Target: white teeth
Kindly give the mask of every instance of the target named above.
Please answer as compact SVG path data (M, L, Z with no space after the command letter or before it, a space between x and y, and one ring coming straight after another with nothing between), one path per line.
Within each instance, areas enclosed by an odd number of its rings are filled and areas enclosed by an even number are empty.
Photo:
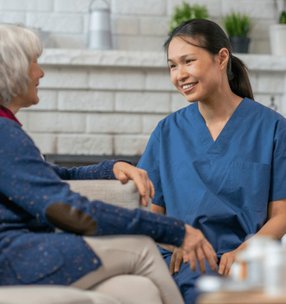
M184 89L188 89L192 87L194 85L192 84L185 84L187 85L183 85L182 88Z

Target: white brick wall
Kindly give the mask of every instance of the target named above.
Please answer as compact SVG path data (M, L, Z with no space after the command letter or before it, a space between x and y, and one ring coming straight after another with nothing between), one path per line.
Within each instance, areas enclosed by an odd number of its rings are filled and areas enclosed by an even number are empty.
M149 137L145 135L146 136L140 135L120 135L116 137L115 136L114 145L115 148L114 153L116 155L126 155L130 156L137 155L141 155L143 152L145 148L147 141Z
M116 113L112 114L104 113L99 114L87 114L87 133L101 133L114 134L131 133L140 134L142 129L141 119L140 115L130 114L124 114Z
M71 113L65 112L51 112L44 111L40 112L30 112L28 116L28 123L27 127L29 132L52 133L81 133L85 132L86 128L85 115L80 113L80 114Z
M124 15L165 15L166 11L166 1L162 0L135 0L137 1L131 0L113 0L112 3L112 10L115 14Z
M83 17L72 14L59 14L55 13L51 15L49 12L45 13L40 13L36 14L32 12L27 14L27 23L26 21L27 26L44 28L46 32L47 31L59 33L64 33L69 34L73 33L75 34L83 32Z
M69 68L67 69L50 67L49 68L45 68L45 72L46 76L41 80L41 87L44 88L71 88L69 89L78 88L88 88L88 71L85 69L77 70L79 69Z
M89 112L93 111L102 112L110 112L114 110L114 94L110 92L91 91L73 90L68 91L59 91L58 96L58 109L65 111L84 111Z
M42 11L52 11L53 9L53 4L54 4L53 0L44 0L46 1L40 0L10 0L8 1L4 0L0 0L0 5L2 12L3 10L12 11L21 11L21 10L26 12L31 11L39 12Z
M114 17L113 16L112 29L113 34L118 35L138 35L139 33L139 21L137 17L129 16L125 17L118 18Z
M274 18L276 13L274 9L274 5L273 0L250 0L252 1L246 0L240 0L236 1L222 0L221 4L222 4L221 8L222 8L221 12L223 16L224 15L232 11L236 11L249 14L251 17L256 18L260 18L267 19Z
M105 69L96 69L91 71L89 76L89 87L95 89L102 89L123 90L140 90L144 89L144 72L137 70L131 69L133 70L127 70L107 68Z
M153 36L165 36L169 29L168 19L167 21L167 19L163 17L159 17L155 18L147 17L143 18L143 16L140 20L140 32L142 35Z
M64 13L68 12L69 13L81 13L83 14L87 12L91 1L89 0L54 0L54 8L56 12L60 12ZM44 0L46 1L48 0Z
M169 102L170 97L168 93L148 92L116 92L115 111L133 112L137 112L162 113L166 113L170 112L170 100Z
M282 72L275 75L272 74L274 73L268 72L266 73L262 73L257 76L257 90L262 93L282 94L284 90L284 76Z
M46 41L45 46L50 47L75 48L86 48L89 25L89 6L92 0L0 0L0 9L1 7L0 20L3 22L20 22L32 27L39 28L50 33L50 37ZM112 32L113 36L113 48L123 50L161 51L162 45L167 36L170 17L173 13L175 6L181 4L183 0L109 0L110 6ZM197 3L206 5L211 19L220 23L224 15L234 10L241 12L250 14L253 24L250 35L252 39L250 48L250 52L255 53L269 53L270 49L269 44L269 36L268 31L269 25L275 23L277 18L277 12L274 5L274 0L187 0L191 4ZM97 7L100 1L94 3L93 7Z
M87 154L98 155L113 155L113 143L112 136L108 135L90 135L66 134L64 135L59 135L57 138L57 148L56 152L59 154L70 154L68 155L82 154L89 155Z

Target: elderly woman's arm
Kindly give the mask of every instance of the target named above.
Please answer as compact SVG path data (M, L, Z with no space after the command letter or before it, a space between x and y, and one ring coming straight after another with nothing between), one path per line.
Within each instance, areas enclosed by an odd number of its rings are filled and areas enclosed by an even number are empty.
M144 234L149 236L158 241L174 243L178 245L182 244L184 238L185 230L184 223L176 220L164 217L160 217L154 214L140 210L130 210L109 205L99 201L91 201L77 193L72 192L68 184L63 182L54 171L49 164L44 161L40 152L34 144L30 137L26 134L18 124L8 119L0 119L0 136L3 143L0 148L0 192L13 204L30 214L39 225L45 227L53 226L68 231L80 234L89 235L132 234Z
M147 172L143 169L137 168L125 161L106 160L97 164L86 166L77 167L69 168L61 167L51 164L52 168L59 177L64 180L74 180L97 179L117 179L124 183L128 182L128 180L133 180L137 188L141 198L141 203L143 206L147 206L150 198L153 198L154 194L154 189L153 185L148 176Z
M78 180L101 179L115 179L115 177L113 171L113 166L115 162L114 160L106 160L96 164L89 165L85 166L75 167L70 168L62 167L52 164L50 164L52 168L59 177L64 180Z

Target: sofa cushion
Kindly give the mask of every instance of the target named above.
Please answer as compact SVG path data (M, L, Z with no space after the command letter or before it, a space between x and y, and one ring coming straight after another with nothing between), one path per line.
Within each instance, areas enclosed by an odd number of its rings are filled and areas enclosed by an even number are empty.
M112 204L123 207L130 208L135 208L139 207L139 200L140 198L136 187L133 181L129 181L128 183L124 184L117 180L70 180L66 181L71 185L70 186L73 191L78 192L82 195L86 196L89 200L100 200Z

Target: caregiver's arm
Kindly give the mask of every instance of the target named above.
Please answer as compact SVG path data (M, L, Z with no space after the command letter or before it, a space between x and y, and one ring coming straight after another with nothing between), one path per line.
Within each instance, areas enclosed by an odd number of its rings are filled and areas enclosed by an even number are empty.
M268 214L268 220L261 228L253 237L258 236L269 236L275 239L281 239L286 232L286 198L281 200L273 201L269 203ZM235 260L237 253L242 250L246 248L248 241L244 241L239 247L232 251L224 254L221 258L218 272L223 275L228 275L230 271L231 266Z
M284 200L281 200L270 202L268 212L268 220L262 228L258 231L256 235L265 235L270 236L276 239L281 239L286 232L286 199L282 199Z
M158 213L164 215L165 213L165 208L161 206L159 206L155 204L151 204L151 211L155 213Z

